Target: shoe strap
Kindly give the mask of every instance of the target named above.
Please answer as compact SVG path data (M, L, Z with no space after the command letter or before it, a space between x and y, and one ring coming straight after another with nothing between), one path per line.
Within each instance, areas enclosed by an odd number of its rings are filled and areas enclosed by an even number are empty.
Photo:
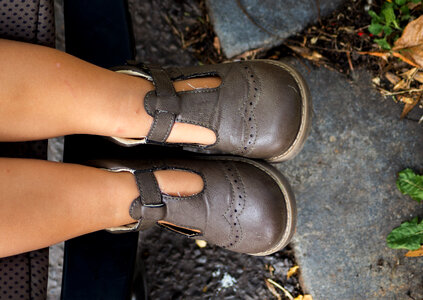
M175 121L177 115L180 111L180 100L175 90L172 82L167 72L161 67L154 65L147 65L146 67L152 78L155 86L155 91L149 92L146 96L146 98L156 98L154 102L156 104L154 108L154 121L147 136L147 140L163 143L167 140Z
M147 207L159 207L164 205L162 201L162 195L158 183L154 174L152 170L136 170L134 174L140 195L140 204Z
M131 230L141 230L153 226L157 221L163 217L164 210L163 209L164 204L162 200L162 195L158 183L152 170L146 169L148 170L136 170L134 173L140 196L135 199L130 206L129 213L132 218L136 220L139 220L137 225Z

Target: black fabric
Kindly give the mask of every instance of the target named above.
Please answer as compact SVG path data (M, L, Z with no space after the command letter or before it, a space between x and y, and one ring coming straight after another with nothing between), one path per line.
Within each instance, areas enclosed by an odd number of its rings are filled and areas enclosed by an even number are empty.
M0 0L0 38L22 41L37 44L54 47L55 43L54 12L53 0L19 0L21 1ZM47 293L47 286L49 254L48 248L38 250L0 259L0 300L7 299L27 299L42 300L46 299ZM47 140L42 141L11 143L0 143L0 157L30 158L43 159L47 159Z
M138 242L138 232L116 235L104 231L100 231L76 238L65 242L65 256L61 299L67 300L69 299L86 300L100 299L105 300L130 299L130 291ZM131 29L125 0L67 0L64 4L66 43L66 51L75 56L104 68L109 68L116 65L122 65L128 60L134 59L134 48L132 42ZM81 163L91 159L98 159L102 157L112 157L121 158L129 155L131 149L126 149L113 145L105 139L100 137L83 135L65 136L64 162Z
M100 231L73 239L66 242L64 257L64 266L62 290L61 299L68 300L91 300L95 299L107 300L130 299L130 291L137 249L138 233L128 233L120 235L111 234L104 231Z
M0 300L21 299L28 299L41 300L46 299L48 268L48 247L40 250L25 253L0 259Z
M0 37L2 38L22 41L54 47L55 38L54 17L54 5L53 0L21 0L17 1L5 0L0 0Z

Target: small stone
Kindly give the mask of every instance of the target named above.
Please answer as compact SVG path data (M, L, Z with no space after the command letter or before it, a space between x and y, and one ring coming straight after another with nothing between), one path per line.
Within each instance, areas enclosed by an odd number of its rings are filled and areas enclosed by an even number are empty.
M196 245L200 248L203 248L207 246L207 242L203 240L197 240L195 241Z

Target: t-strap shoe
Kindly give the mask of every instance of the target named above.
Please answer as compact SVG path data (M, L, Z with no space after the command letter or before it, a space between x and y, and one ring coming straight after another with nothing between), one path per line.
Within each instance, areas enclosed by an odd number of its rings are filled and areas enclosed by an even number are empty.
M114 68L115 71L152 80L156 89L147 93L144 102L145 111L155 119L147 136L133 139L113 137L114 141L125 146L149 143L169 145L166 141L175 122L187 123L202 126L213 131L216 136L216 141L213 145L183 144L185 150L209 154L228 154L277 162L284 161L292 158L302 149L311 126L311 98L306 82L296 70L283 62L270 60L253 60L220 64L179 68L163 68L155 66L127 66ZM181 92L176 92L173 86L173 81L213 76L221 78L221 84L216 88L207 88Z
M140 196L133 201L130 207L129 213L132 218L139 221L132 224L107 229L112 232L121 232L141 230L151 227L155 224L190 238L205 240L210 243L232 251L254 255L267 255L280 250L286 246L294 233L296 218L296 207L293 193L286 179L274 168L268 164L239 157L212 156L189 159L170 159L158 161L138 161L134 162L110 161L98 161L90 164L116 172L130 172L134 175L139 190ZM182 170L198 174L203 179L204 185L202 192L189 196L171 196L161 192L153 172L158 170Z

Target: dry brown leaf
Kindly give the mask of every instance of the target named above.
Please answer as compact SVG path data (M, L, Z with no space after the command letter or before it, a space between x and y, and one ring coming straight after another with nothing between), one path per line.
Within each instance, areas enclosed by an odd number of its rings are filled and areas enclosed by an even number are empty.
M312 300L312 296L310 295L301 295L297 296L294 300Z
M399 100L404 103L405 103L404 107L400 117L402 119L416 106L419 101L420 97L416 96L417 97L409 97L401 96L403 97L398 96Z
M393 88L394 91L396 91L400 89L405 89L409 88L409 81L407 80L403 79L397 83Z
M215 48L219 55L221 54L221 46L219 38L216 35L213 42L214 49Z
M413 68L407 71L402 73L401 76L406 78L407 79L413 79L418 70L418 68L414 67L416 68Z
M347 26L345 27L339 27L338 30L340 31L344 31L350 34L352 34L356 33L356 31L354 27L352 26Z
M269 265L268 269L271 276L273 276L273 274L275 270L275 268L271 265Z
M405 57L416 64L420 67L423 67L423 15L418 18L408 23L404 30L402 35L394 44L393 50L400 53Z
M297 272L299 268L299 266L294 266L290 268L287 273L287 278L289 278L297 273Z
M250 50L243 53L235 57L234 59L246 59L251 58L249 59L254 59L259 52L263 51L264 48L259 48L251 50Z
M407 5L410 11L411 10L415 8L421 4L422 3L416 3L411 2L407 3Z
M384 74L386 79L391 83L395 85L401 80L401 78L390 72L387 72Z
M415 250L408 251L405 255L407 257L418 257L423 256L423 247L422 245L419 249Z
M414 79L421 83L423 83L423 72L417 72L414 77Z
M276 289L275 289L274 285L273 285L267 280L265 280L266 285L270 292L279 300L281 300L281 295L277 293Z
M316 36L312 38L311 37L310 43L313 44L314 44L318 41L319 37L320 36Z
M374 77L372 80L373 84L377 85L378 87L380 84L380 77Z
M412 104L416 101L411 97L401 96L398 96L399 100L404 103L407 104Z
M308 48L291 45L287 44L286 46L287 46L292 50L303 57L309 60L315 61L319 61L323 59L324 58L321 54L316 51L313 51Z

